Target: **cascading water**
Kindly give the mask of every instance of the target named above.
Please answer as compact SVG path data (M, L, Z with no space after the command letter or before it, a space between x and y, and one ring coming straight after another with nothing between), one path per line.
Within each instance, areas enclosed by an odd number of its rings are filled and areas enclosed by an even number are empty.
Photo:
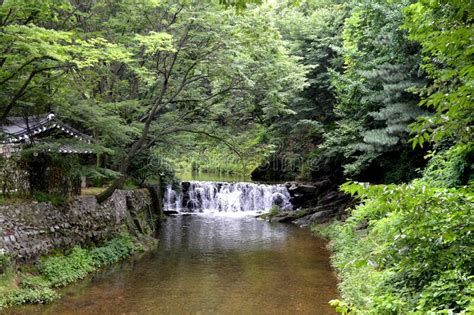
M292 210L292 206L290 200L290 195L286 186L281 184L275 185L269 185L241 182L237 183L211 182L192 181L190 182L183 182L181 191L174 191L171 186L167 187L164 197L164 206L165 210L172 210L182 212L233 212L256 211L267 211L274 205L278 205L281 210Z

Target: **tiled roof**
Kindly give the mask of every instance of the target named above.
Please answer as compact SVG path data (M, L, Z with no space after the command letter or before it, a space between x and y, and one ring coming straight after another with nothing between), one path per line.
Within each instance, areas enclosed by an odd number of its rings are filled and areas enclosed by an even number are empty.
M42 115L23 117L9 117L6 124L0 126L1 131L6 134L6 138L1 143L17 143L26 141L30 138L41 134L52 129L58 129L72 137L76 138L82 141L89 143L91 142L91 137L69 126L56 118L54 114L51 113Z

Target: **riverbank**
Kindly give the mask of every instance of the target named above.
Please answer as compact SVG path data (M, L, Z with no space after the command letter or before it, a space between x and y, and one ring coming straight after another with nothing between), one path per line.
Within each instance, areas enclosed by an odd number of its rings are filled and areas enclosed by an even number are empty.
M152 237L157 233L157 225L162 215L156 209L149 191L145 189L134 190L118 190L106 201L99 204L94 196L76 196L67 202L59 204L29 200L19 200L14 204L6 203L0 206L0 308L27 303L47 303L59 297L56 288L62 287L81 279L90 273L117 262L136 253L153 248L158 241Z
M0 310L6 307L28 303L48 303L61 297L57 289L82 279L88 275L110 265L114 264L132 255L154 248L158 241L150 237L142 236L138 238L132 237L128 234L122 234L106 242L100 246L86 247L76 246L66 252L53 254L43 257L34 263L18 265L5 256L1 262L0 289Z
M336 220L326 224L311 224L312 233L328 239L332 265L338 275L341 300L335 300L331 303L340 314L408 314L447 313L466 314L474 311L474 290L472 270L473 260L472 250L474 243L471 235L473 208L472 193L466 188L448 189L428 188L424 183L416 181L409 185L364 186L357 184L344 184L342 190L359 196L361 202L348 216L344 222Z

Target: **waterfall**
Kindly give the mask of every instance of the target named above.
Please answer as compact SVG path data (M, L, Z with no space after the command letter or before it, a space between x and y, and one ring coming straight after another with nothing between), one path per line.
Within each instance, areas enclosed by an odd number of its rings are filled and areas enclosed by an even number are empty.
M235 183L217 182L192 181L181 183L181 191L174 191L171 186L167 187L164 197L164 209L182 212L232 212L255 211L268 211L273 205L277 205L283 210L292 210L292 206L290 200L290 195L286 186L281 184L271 185L242 182Z

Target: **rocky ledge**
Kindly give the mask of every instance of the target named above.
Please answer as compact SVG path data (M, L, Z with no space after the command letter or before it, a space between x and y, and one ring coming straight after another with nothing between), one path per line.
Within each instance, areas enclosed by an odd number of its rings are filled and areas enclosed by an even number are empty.
M327 222L335 218L343 219L346 213L346 209L350 207L354 204L354 200L348 195L338 190L338 186L328 179L324 179L317 182L291 182L285 183L292 198L291 201L296 210L292 211L282 212L272 216L267 214L263 216L274 222L290 222L298 225L302 227L306 227L313 223L319 224Z

